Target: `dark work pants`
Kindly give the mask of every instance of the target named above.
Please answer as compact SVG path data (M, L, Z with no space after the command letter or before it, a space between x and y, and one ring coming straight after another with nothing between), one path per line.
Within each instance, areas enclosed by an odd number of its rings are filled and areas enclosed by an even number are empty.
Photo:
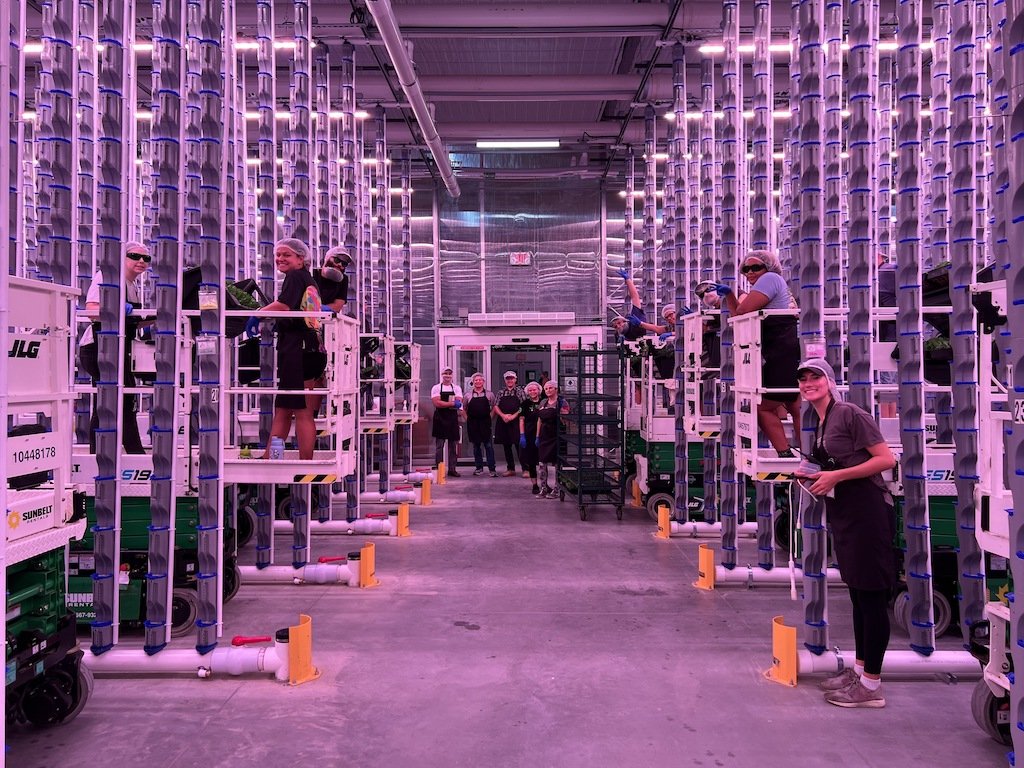
M516 468L516 461L515 448L512 444L503 445L505 459L508 471L514 472Z
M129 454L141 454L145 453L141 440L135 413L137 400L137 396L133 394L124 394L122 404L122 442L125 452ZM80 365L90 376L95 387L99 379L97 345L93 343L80 347ZM96 452L96 431L98 427L98 414L94 395L91 411L89 444L91 454ZM125 367L125 385L134 386L133 378L130 373L130 354L126 354Z
M444 460L444 448L447 443L448 449L448 462L447 467L449 471L457 466L457 452L458 440L446 440L442 438L435 438L435 466Z
M884 656L890 637L890 625L888 609L890 590L864 590L848 587L853 607L853 622L855 641L856 658L863 660L865 672L872 675L880 675Z

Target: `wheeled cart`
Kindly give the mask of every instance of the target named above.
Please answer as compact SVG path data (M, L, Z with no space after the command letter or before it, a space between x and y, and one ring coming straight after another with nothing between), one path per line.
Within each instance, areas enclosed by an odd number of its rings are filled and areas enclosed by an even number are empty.
M625 487L623 465L624 446L621 416L624 397L624 359L620 348L601 349L594 345L585 348L579 341L576 345L558 346L558 373L563 395L569 403L569 413L565 420L567 428L559 444L557 479L560 501L567 495L575 496L581 520L587 520L587 505L614 505L617 519L621 519L625 500Z

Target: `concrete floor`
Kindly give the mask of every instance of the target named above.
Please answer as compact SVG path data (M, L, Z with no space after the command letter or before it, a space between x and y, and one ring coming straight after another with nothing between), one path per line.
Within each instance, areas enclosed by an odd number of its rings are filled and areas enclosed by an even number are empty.
M9 733L7 765L24 768L98 764L158 768L233 766L551 766L555 767L714 766L1005 766L1007 749L988 738L974 723L969 707L974 682L886 681L887 709L847 711L825 704L813 678L792 689L765 681L761 673L770 665L770 617L782 613L792 625L803 616L786 589L730 589L708 593L695 590L697 541L689 539L656 540L647 512L629 508L620 523L611 509L595 508L583 523L572 504L533 498L523 478L476 478L467 473L436 490L432 508L413 508L411 538L376 538L378 588L246 586L225 608L225 643L235 634L262 634L294 622L300 611L314 616L314 659L323 677L295 689L264 679L98 679L92 699L77 720L53 730ZM852 646L846 593L834 591L832 643ZM354 547L355 539L314 538L315 554L343 554ZM906 647L906 636L895 633L890 647ZM958 639L947 635L941 647L958 648Z

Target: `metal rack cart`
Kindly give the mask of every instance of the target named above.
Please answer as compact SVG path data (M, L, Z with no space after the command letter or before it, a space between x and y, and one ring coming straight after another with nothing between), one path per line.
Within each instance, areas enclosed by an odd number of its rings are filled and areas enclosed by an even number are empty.
M564 501L566 494L575 495L581 519L587 520L587 504L614 504L617 518L621 520L625 494L623 463L624 448L621 416L624 399L624 359L620 347L600 349L595 345L584 347L580 341L574 346L558 346L558 374L563 396L569 403L569 413L564 422L567 427L559 444L557 479L560 499Z

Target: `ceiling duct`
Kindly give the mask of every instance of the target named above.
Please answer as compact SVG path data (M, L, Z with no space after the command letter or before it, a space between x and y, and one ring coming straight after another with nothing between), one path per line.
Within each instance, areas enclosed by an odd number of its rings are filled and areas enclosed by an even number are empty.
M401 87L412 109L427 146L433 157L445 186L452 198L459 198L460 190L445 147L438 134L417 78L414 66L405 46L389 0L367 0L367 4L385 47L398 76Z

